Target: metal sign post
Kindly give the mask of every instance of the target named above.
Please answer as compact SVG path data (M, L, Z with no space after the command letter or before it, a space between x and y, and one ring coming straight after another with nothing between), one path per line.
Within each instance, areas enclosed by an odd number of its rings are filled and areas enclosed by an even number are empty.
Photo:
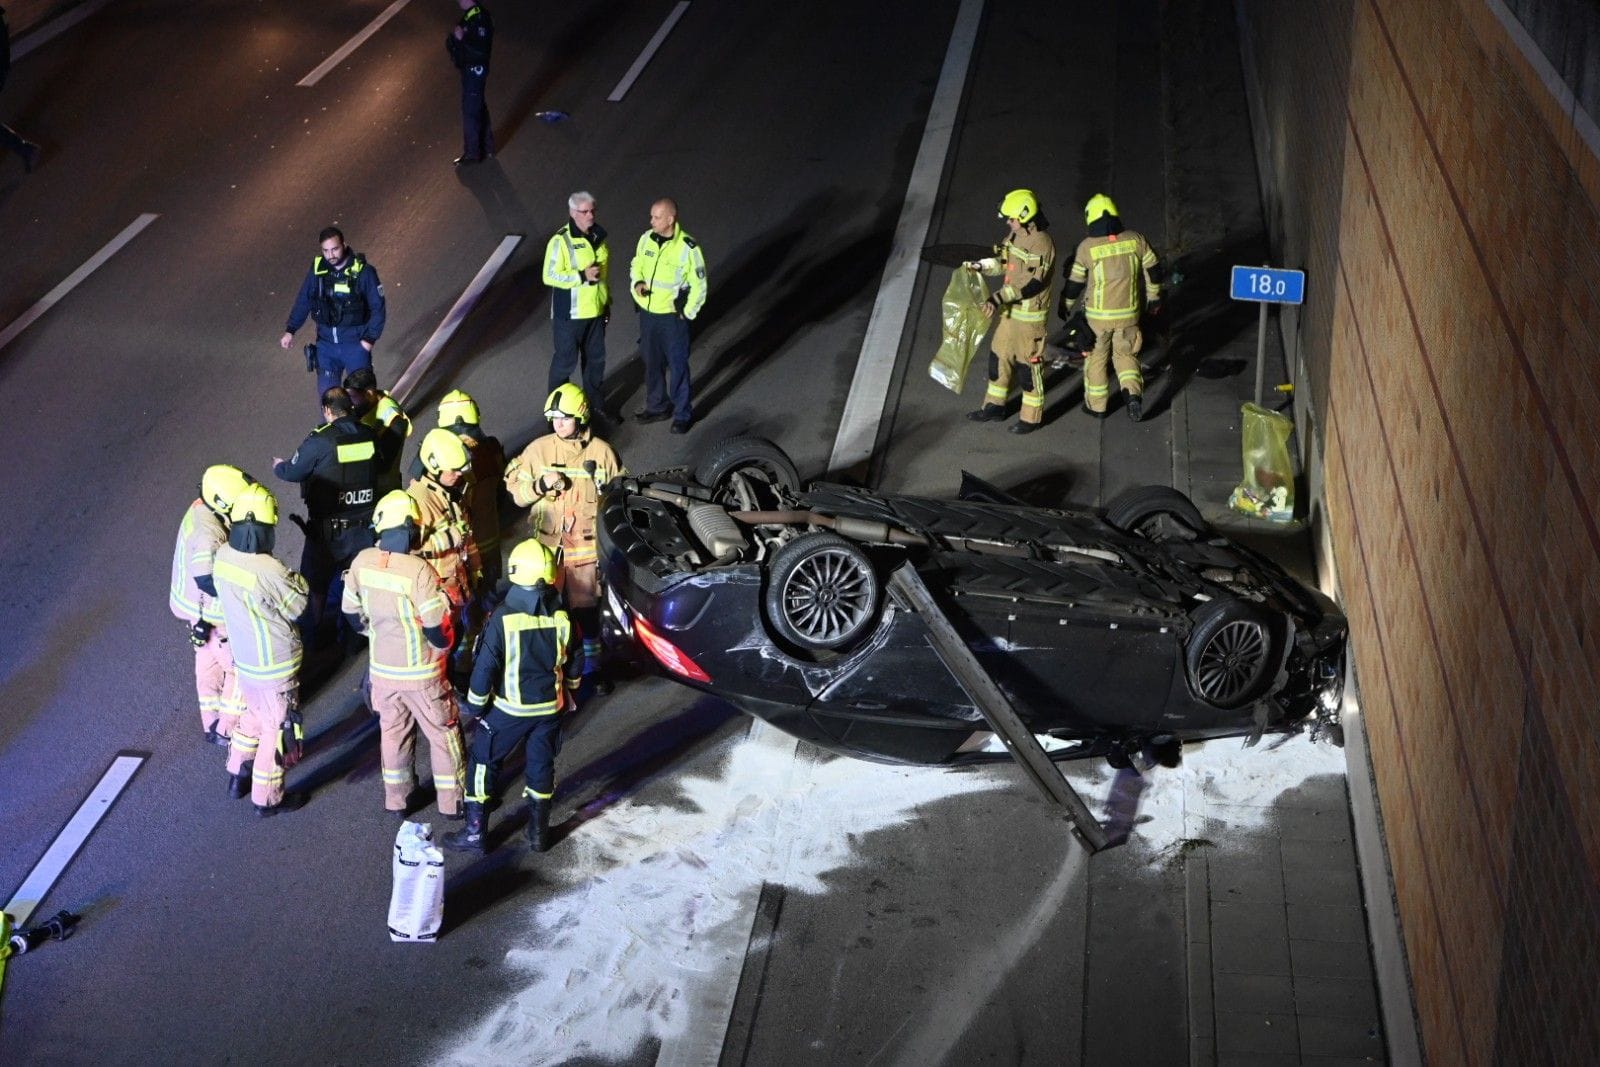
M1234 266L1231 272L1230 295L1233 300L1258 302L1260 307L1254 403L1262 405L1264 391L1267 306L1272 303L1298 305L1303 303L1305 278L1304 272L1266 267Z

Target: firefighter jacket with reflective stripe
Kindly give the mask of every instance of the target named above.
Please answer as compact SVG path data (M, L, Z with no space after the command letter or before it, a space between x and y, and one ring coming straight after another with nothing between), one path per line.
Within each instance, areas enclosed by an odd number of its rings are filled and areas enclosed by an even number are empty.
M274 466L274 473L285 480L300 483L311 522L341 519L351 523L369 519L375 504L380 474L404 440L387 433L381 440L372 428L364 425L353 415L345 415L314 430L290 459Z
M649 229L640 237L630 268L630 288L636 304L644 311L659 314L677 313L690 320L697 316L706 299L706 282L704 257L698 243L675 223L673 234L665 239ZM647 295L640 296L636 287L641 281L648 289Z
M486 625L474 668L467 702L481 714L492 696L497 710L516 717L555 715L573 702L570 693L580 683L580 645L566 611L559 607L559 598L553 589L514 586Z
M421 518L420 532L421 540L416 554L434 568L452 601L460 604L470 592L481 569L481 563L466 512L450 491L429 476L425 475L412 481L406 492L417 502Z
M543 282L552 289L551 310L552 318L582 320L602 317L608 312L610 300L609 279L609 247L606 242L606 231L596 224L587 234L570 221L551 238L544 253ZM588 282L584 273L592 265L599 265L598 281Z
M1044 324L1047 319L1055 259L1055 246L1049 235L1035 229L1025 228L1022 232L1007 237L996 249L996 258L987 262L983 273L990 276L1003 275L1003 283L993 296L1002 316L1024 322Z
M1129 229L1104 236L1089 236L1079 243L1065 294L1070 301L1083 292L1083 310L1090 323L1105 329L1138 324L1142 306L1160 299L1159 259L1141 234Z
M202 620L217 626L223 622L220 604L197 586L195 579L212 575L214 558L219 547L227 543L227 530L221 519L198 497L186 511L178 532L172 565L169 606L176 617L192 624Z
M337 343L352 343L363 340L375 343L382 334L386 320L386 305L376 269L367 264L362 254L351 252L340 267L334 268L320 255L315 257L286 323L286 331L292 333L299 329L309 315L317 325L319 338Z
M553 433L536 439L507 466L504 482L517 506L531 506L530 524L536 537L549 548L563 547L565 564L576 566L596 560L594 538L600 488L623 472L620 459L609 444L586 430L572 439L564 439ZM541 489L541 482L560 485L553 489Z
M267 553L244 553L225 543L216 550L213 575L230 637L230 643L239 676L244 680L264 683L293 680L301 664L302 650L297 620L309 603L306 581Z
M370 677L383 680L398 689L423 689L443 677L447 652L430 644L423 630L441 626L450 606L437 574L428 563L413 555L389 552L373 547L358 552L346 573L342 607L344 613L363 617L369 642Z

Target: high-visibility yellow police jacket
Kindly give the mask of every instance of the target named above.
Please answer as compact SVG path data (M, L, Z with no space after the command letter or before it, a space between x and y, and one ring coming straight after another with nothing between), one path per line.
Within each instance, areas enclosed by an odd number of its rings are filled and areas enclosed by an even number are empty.
M644 311L657 314L680 314L690 321L697 316L706 300L706 274L703 254L697 242L675 223L672 235L664 238L649 229L640 238L630 265L630 290L637 305ZM649 290L642 298L636 288L641 281Z
M609 278L609 250L604 229L596 224L587 234L570 221L551 237L544 252L543 282L552 289L551 312L553 318L583 320L601 317L608 313L610 301ZM584 272L593 265L599 265L598 280L592 283L587 281Z

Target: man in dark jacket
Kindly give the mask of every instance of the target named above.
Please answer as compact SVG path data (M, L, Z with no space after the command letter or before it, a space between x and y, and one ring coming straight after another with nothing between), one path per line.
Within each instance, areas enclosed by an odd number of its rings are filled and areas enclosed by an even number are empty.
M321 254L314 258L286 323L279 346L289 350L295 333L309 317L317 324L314 357L319 396L340 383L347 372L372 366L371 352L386 324L386 306L381 282L376 271L361 254L348 248L341 230L331 226L322 230L319 236Z
M527 837L534 852L548 848L548 825L554 786L554 760L560 746L560 715L575 706L574 694L580 679L580 644L555 589L556 554L536 539L527 539L514 548L507 563L511 589L487 624L474 666L467 711L482 717L471 741L466 796L466 827L443 837L445 846L455 850L485 852L486 807L495 793L495 776L500 763L519 746L525 746L526 759L524 796L529 800Z
M300 570L311 592L305 626L308 647L322 618L338 619L344 572L357 553L375 543L371 524L381 470L390 462L390 434L380 438L374 430L358 421L345 389L336 385L322 395L324 424L311 432L289 460L274 457L273 473L279 478L300 484L308 512ZM334 605L330 616L326 607L329 601Z
M476 163L495 154L495 145L486 100L486 87L493 41L493 23L488 11L474 0L457 0L464 13L446 40L446 48L460 74L464 141L462 154L453 161L458 166Z

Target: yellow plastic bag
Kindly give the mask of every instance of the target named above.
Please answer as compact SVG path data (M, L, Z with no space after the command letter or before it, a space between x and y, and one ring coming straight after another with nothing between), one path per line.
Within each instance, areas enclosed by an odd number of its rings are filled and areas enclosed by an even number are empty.
M1244 514L1277 522L1290 522L1294 516L1294 468L1289 449L1289 441L1294 422L1288 417L1251 403L1242 405L1242 451L1244 471L1243 481L1230 496L1229 507Z
M929 374L935 381L954 392L960 393L969 367L990 326L990 320L982 313L982 306L988 299L987 287L978 272L962 268L954 272L945 292L942 303L943 332L941 345L929 367Z

